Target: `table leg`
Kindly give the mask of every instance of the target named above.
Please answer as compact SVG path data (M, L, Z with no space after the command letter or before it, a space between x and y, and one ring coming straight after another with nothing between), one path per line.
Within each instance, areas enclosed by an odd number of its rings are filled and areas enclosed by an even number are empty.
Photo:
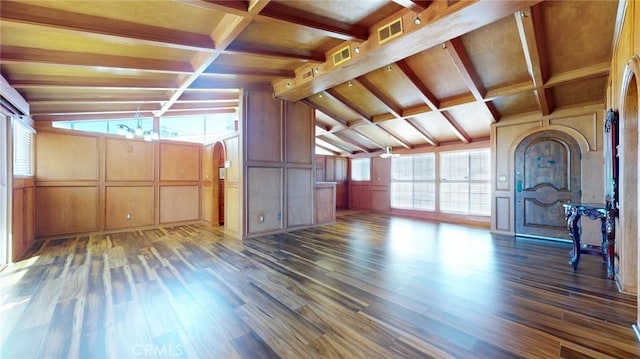
M605 227L607 241L606 250L607 255L606 258L607 271L607 275L609 279L614 279L615 275L614 263L615 251L615 214L613 210L609 210L606 216L606 229Z
M581 248L579 228L579 224L580 215L577 210L578 209L573 208L567 217L567 226L568 230L573 242L573 250L571 251L572 257L568 263L573 267L574 271L576 271L580 260Z

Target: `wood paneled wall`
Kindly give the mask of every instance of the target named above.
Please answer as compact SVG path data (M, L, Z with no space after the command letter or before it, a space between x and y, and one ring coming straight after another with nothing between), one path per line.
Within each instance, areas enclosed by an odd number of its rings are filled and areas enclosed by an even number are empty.
M313 207L314 159L313 155L314 143L314 111L303 103L293 103L275 99L270 91L248 90L243 92L242 100L241 129L243 133L244 177L245 194L244 203L246 210L243 215L244 222L243 237L267 233L272 233L314 225Z
M616 229L616 278L620 287L624 291L637 294L640 301L640 276L639 239L640 225L639 211L640 201L637 195L637 189L640 184L638 177L640 158L638 147L638 124L640 120L640 24L640 3L633 1L627 1L620 4L626 8L619 14L624 14L624 18L617 30L607 94L607 107L619 111L620 139L620 144L618 152L620 163L620 211ZM636 320L636 327L640 322L640 306ZM636 333L640 336L640 329L636 328Z
M139 140L130 140L117 137L41 128L36 137L36 216L35 235L41 237L141 227L178 222L195 221L201 219L200 196L200 182L201 146L197 144L166 142L146 142Z
M12 222L11 231L12 246L11 261L17 261L21 256L31 245L35 237L34 229L35 227L35 191L33 179L13 179L12 202Z
M336 208L339 209L344 209L348 208L348 180L347 176L348 172L348 158L335 156L316 155L316 182L336 182L335 188Z

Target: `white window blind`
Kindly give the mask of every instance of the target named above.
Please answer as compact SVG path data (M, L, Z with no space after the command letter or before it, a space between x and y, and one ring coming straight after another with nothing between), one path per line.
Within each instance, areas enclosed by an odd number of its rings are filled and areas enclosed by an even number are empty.
M35 131L20 121L15 120L13 128L13 176L23 176L28 177L34 175L34 147Z
M370 181L370 158L357 158L355 159L351 159L351 181Z
M440 154L441 158L440 195L440 210L443 212L449 212L467 214L486 215L490 215L490 152L488 149L465 152L444 152Z
M430 153L414 156L404 156L391 159L391 208L407 209L435 210L435 154Z

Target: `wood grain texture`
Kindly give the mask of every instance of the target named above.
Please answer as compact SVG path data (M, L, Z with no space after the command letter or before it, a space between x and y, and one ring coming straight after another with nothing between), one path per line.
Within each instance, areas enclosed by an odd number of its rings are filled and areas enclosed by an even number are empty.
M636 297L618 292L614 282L606 280L605 269L596 257L585 258L576 274L566 264L570 244L492 235L486 229L397 217L376 213L352 211L340 213L334 225L238 241L209 226L196 224L40 241L31 248L26 259L0 271L0 358L97 358L108 357L293 358L627 358L640 357L640 346L631 328L637 308Z

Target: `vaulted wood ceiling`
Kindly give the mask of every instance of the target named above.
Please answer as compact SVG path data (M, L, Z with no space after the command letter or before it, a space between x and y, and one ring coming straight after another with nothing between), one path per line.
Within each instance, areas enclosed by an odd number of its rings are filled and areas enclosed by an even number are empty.
M316 109L316 145L337 154L378 153L389 145L395 149L437 146L446 143L468 143L489 138L490 124L530 113L547 115L561 108L604 102L615 28L618 17L618 1L521 1L321 0L317 1L265 0L233 1L207 0L147 1L3 1L0 5L1 74L28 102L34 120L82 120L144 116L164 116L231 112L238 110L240 88L270 88L278 98L305 103ZM402 32L380 43L379 29L400 19ZM346 49L350 59L334 65L334 53Z

